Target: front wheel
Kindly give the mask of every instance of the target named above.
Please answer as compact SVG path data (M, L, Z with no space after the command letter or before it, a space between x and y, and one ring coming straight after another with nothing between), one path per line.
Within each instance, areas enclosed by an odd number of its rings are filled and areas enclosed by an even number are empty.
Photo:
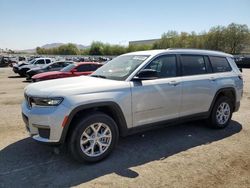
M69 143L69 149L73 157L80 162L96 162L101 160L108 156L112 151L117 143L118 142L119 134L117 126L115 122L112 118L105 114L100 112L97 112L94 114L86 117L79 121L76 125L70 136Z
M233 109L232 100L231 102L230 98L226 97L222 96L224 97L220 97L215 103L213 108L209 119L209 123L212 127L217 128L224 128L228 125L230 121L232 116Z

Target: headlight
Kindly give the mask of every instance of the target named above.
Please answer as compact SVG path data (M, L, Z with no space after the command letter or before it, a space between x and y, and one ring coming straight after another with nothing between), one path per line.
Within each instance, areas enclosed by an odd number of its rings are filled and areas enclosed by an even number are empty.
M60 104L63 100L64 99L60 97L54 98L44 98L32 97L31 96L30 101L31 106L35 105L42 106L56 106Z

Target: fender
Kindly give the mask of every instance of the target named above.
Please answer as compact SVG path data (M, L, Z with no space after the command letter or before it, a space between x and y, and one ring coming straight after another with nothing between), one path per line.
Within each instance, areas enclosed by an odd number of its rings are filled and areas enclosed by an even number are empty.
M110 101L106 101L108 102L100 102L87 104L78 106L72 110L68 117L67 121L63 129L61 137L59 143L62 144L64 143L67 136L68 131L71 125L71 123L76 114L81 111L84 110L92 109L93 110L94 108L107 107L111 108L114 112L115 111L117 123L118 128L121 136L126 136L128 131L127 124L124 116L122 111L120 107L117 103Z
M234 88L232 87L225 87L227 88L222 88L217 91L210 106L209 111L209 115L210 115L213 108L214 104L215 103L217 99L220 94L221 93L226 91L230 91L231 92L232 91L234 95L235 99L233 100L235 100L233 105L235 106L233 106L235 109L236 97L236 92Z

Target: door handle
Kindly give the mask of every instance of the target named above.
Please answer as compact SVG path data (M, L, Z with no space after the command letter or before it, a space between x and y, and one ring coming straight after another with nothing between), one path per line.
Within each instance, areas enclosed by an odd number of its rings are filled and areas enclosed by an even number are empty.
M210 81L216 81L216 78L214 77L210 77Z
M176 81L171 81L170 80L169 85L176 86L181 83Z

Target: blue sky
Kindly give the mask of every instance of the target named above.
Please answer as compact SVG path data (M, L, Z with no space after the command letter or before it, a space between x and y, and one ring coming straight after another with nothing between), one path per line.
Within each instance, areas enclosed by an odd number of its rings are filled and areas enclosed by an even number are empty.
M200 32L209 30L210 27L217 25L227 25L232 22L243 24L247 24L250 28L250 0L190 0L186 1L182 0L156 0L152 1L140 0L94 0L90 1L78 0L0 0L0 48L23 49L28 49L43 45L47 43L60 42L68 43L69 42L88 45L93 41L101 41L113 44L126 44L131 40L139 40L155 38L160 38L163 33L169 30L184 31L189 32L193 31Z

